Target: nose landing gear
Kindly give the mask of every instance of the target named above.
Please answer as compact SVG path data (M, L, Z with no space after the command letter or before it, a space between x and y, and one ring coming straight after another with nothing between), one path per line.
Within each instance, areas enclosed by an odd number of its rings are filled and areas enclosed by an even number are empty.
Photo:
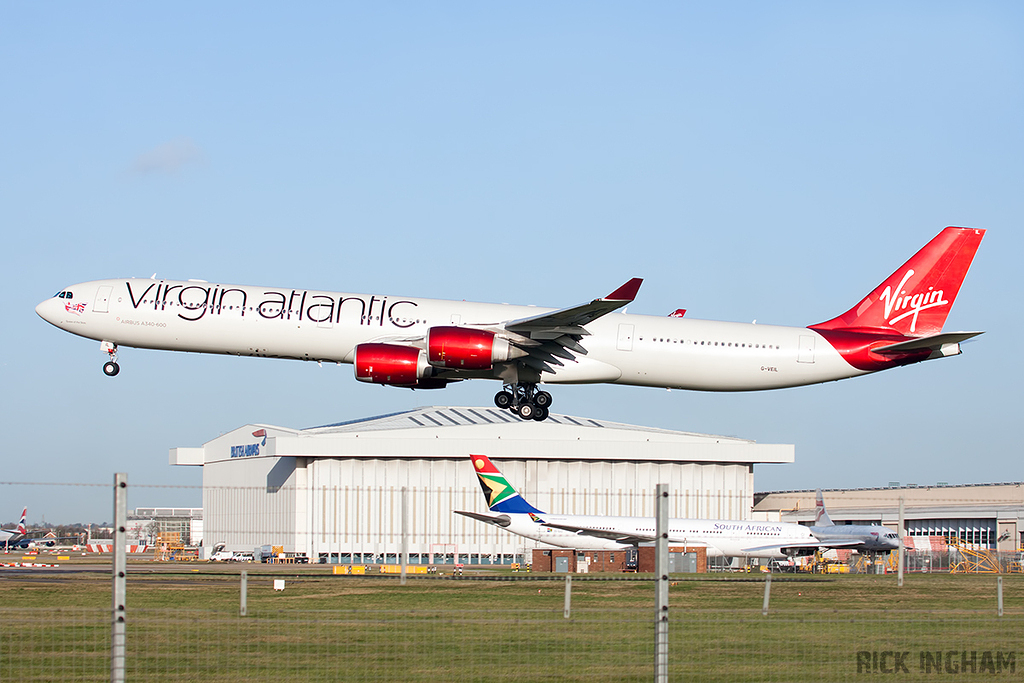
M495 395L494 400L496 406L503 409L508 409L517 414L524 420L544 421L548 416L552 398L551 394L545 391L536 391L536 384L521 382L514 384L508 384L499 392Z
M108 353L109 360L103 366L103 370L104 374L111 377L116 376L119 372L119 366L117 363L117 347L116 343L103 341L101 344L101 350Z

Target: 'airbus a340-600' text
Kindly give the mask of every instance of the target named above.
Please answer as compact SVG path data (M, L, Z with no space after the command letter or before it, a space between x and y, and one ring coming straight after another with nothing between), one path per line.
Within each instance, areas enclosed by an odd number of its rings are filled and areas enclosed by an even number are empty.
M634 278L606 296L570 308L554 309L370 294L358 294L150 279L97 280L69 286L35 308L40 317L73 334L99 341L108 358L103 372L118 375L118 346L350 363L359 381L409 388L439 388L464 379L497 379L504 384L494 403L526 419L545 420L553 397L538 384L607 383L711 391L752 391L820 383L960 353L960 343L981 332L942 332L942 328L982 239L982 229L948 227L848 312L828 321L802 328L687 319L683 308L663 317L617 312L635 299L642 280Z

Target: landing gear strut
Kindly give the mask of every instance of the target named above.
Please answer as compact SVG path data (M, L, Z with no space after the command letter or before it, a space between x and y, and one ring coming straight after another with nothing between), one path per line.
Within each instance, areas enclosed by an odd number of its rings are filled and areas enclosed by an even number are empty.
M507 384L503 389L495 395L494 400L496 406L503 409L508 409L517 414L524 420L544 421L548 416L552 398L551 394L545 391L536 391L536 383L521 382L514 384Z
M108 353L109 359L103 366L103 371L106 376L116 376L119 372L119 366L117 363L117 347L116 343L102 341L100 349Z

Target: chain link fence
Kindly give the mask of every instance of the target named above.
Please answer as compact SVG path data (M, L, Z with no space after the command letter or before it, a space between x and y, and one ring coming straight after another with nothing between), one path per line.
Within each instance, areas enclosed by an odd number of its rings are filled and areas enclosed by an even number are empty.
M443 611L251 611L248 616L218 610L136 609L128 612L126 680L193 681L491 681L650 681L653 675L654 610L575 609L567 620L561 610ZM1024 670L1024 616L955 612L813 611L763 616L759 610L674 610L670 626L670 681L753 681L966 680L981 676L994 680L1019 680ZM6 681L104 681L110 679L110 610L61 606L46 610L0 607L0 678Z

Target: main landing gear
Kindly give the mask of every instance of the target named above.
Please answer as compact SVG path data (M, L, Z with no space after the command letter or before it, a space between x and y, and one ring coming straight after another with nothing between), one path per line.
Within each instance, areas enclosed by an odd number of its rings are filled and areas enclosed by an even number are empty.
M108 353L109 360L103 366L103 370L104 374L111 377L116 376L119 372L119 366L117 363L117 347L116 343L102 341L100 349Z
M495 395L494 400L496 406L503 409L508 409L517 414L524 420L544 421L548 416L552 398L551 394L545 391L536 391L536 383L517 383L507 385Z

